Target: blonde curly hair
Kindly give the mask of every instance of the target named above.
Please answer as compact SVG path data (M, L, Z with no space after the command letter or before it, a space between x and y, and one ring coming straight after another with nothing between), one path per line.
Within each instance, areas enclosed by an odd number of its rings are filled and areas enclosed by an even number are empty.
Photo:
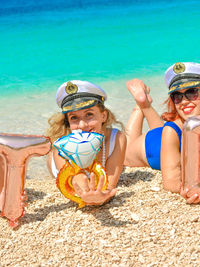
M67 115L60 112L59 113L53 114L48 120L48 122L50 126L47 130L46 133L47 136L50 137L52 143L62 136L67 135L70 133L71 133L70 126L67 117ZM112 125L115 124L120 126L123 131L124 129L124 127L122 123L116 119L115 115L107 108L103 105L103 104L99 103L95 106L99 107L99 108L101 112L106 111L107 113L107 119L105 123L103 123L103 127L111 127L112 129Z

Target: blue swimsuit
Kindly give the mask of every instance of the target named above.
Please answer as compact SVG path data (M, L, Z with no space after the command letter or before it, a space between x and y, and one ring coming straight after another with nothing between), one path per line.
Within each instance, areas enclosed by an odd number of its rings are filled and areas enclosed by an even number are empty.
M159 127L151 130L146 134L145 142L145 146L146 156L148 162L151 168L155 169L160 170L160 155L161 145L162 131L165 126L169 126L175 130L179 138L180 146L181 149L181 138L182 132L180 128L173 122L166 122L163 127Z

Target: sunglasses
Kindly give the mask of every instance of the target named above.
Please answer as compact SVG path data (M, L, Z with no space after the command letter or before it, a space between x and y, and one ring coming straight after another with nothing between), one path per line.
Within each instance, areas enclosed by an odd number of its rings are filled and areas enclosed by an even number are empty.
M187 90L183 93L179 92L175 92L170 95L171 98L174 103L174 104L178 104L181 103L181 102L183 98L184 95L186 99L190 101L193 101L197 99L199 95L199 88L191 88Z

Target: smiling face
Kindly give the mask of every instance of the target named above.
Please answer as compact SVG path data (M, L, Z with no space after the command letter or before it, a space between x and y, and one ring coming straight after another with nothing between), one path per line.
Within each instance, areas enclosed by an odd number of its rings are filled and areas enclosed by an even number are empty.
M86 109L74 111L67 113L67 116L71 131L81 129L82 131L86 131L93 132L102 133L103 123L106 122L107 118L107 112L105 111L101 111L99 107L98 106L94 106Z
M194 97L194 100L190 100L184 95L182 96L182 100L181 102L177 104L175 102L175 106L178 113L183 120L185 120L190 117L200 115L200 88L198 88L197 95L198 96ZM189 89L182 89L184 90L180 90L177 92L184 93Z

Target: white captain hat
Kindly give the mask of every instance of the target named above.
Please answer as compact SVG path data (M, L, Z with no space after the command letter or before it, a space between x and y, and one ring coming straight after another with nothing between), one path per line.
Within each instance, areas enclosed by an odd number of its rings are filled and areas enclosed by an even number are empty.
M200 87L200 64L191 62L179 62L169 67L165 73L165 80L166 84L169 89L169 94L173 92L178 90L196 87Z
M58 88L56 96L56 101L58 105L62 110L62 113L65 113L91 107L97 105L95 104L102 103L102 105L107 98L107 96L104 90L100 87L94 84L87 81L76 80L72 80L64 83Z

